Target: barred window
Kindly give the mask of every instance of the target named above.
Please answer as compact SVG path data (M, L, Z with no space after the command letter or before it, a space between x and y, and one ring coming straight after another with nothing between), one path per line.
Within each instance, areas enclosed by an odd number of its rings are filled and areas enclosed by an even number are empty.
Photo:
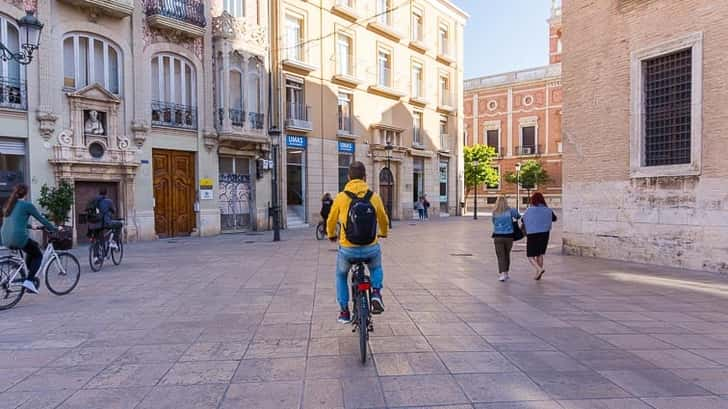
M644 166L658 166L682 164L689 164L691 160L691 108L692 66L692 48L683 50L642 61L644 82Z

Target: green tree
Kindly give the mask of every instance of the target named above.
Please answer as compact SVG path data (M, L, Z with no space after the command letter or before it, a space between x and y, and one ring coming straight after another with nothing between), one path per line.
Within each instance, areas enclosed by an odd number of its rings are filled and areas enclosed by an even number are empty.
M68 219L69 213L73 204L74 196L74 191L72 186L66 181L61 181L57 187L50 187L44 184L41 189L41 193L38 202L47 212L45 216L56 225L63 225Z
M505 180L509 183L515 184L519 183L521 187L526 190L530 200L530 193L536 186L545 184L551 180L551 179L547 172L539 161L535 160L528 160L521 164L521 168L519 174L512 172L508 172L505 176Z
M464 173L466 192L466 197L475 186L490 185L496 185L499 181L498 171L493 167L492 162L497 155L493 147L480 144L464 147ZM476 161L479 163L476 167L474 163Z

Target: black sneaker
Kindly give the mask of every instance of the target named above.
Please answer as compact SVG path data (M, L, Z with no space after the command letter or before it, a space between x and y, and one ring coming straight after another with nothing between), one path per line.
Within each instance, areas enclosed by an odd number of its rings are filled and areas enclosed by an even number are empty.
M337 320L339 323L343 324L347 324L351 322L351 318L350 313L348 309L341 311Z
M383 303L380 289L372 289L370 298L371 302L372 310L372 314L381 314L384 310L384 305Z

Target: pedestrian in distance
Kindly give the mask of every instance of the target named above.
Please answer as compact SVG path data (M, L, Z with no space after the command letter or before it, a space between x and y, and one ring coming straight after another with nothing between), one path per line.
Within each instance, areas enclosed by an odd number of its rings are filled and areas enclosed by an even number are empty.
M540 280L545 273L544 264L544 255L547 250L552 223L557 220L555 213L548 207L542 193L536 192L530 197L530 205L523 216L523 223L527 240L527 256L529 261L536 271L535 280Z
M418 214L418 219L420 220L424 220L425 214L424 199L421 195L415 205L415 209L417 210Z
M515 238L516 229L518 228L517 220L521 218L517 210L509 207L505 196L499 195L496 201L495 207L492 213L493 232L492 237L494 241L495 250L498 262L499 281L504 282L510 278L509 273L511 262L511 252L514 240L517 238L522 238L522 234Z
M320 214L324 222L325 223L328 219L329 214L333 203L332 195L328 192L327 192L322 196L321 201L322 206L321 207Z
M428 220L429 220L429 209L431 205L429 201L427 200L427 196L426 194L422 196L422 197L424 209L424 218Z

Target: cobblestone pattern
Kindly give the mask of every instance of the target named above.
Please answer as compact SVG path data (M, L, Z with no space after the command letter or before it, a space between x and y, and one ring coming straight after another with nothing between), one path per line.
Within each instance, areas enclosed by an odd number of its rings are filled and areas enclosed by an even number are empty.
M558 255L558 231L546 258L547 272L542 282L533 282L521 242L515 246L511 281L498 283L488 221L457 218L421 224L398 224L384 244L386 313L376 318L370 345L374 358L362 367L358 359L357 339L348 326L337 325L333 283L334 244L315 240L312 229L285 234L281 244L270 243L269 236L228 235L204 239L163 240L129 245L124 264L92 274L85 269L79 287L69 296L26 296L16 308L0 313L0 408L97 408L178 409L237 408L266 409L324 408L573 409L612 408L655 409L728 407L728 281L717 275Z

